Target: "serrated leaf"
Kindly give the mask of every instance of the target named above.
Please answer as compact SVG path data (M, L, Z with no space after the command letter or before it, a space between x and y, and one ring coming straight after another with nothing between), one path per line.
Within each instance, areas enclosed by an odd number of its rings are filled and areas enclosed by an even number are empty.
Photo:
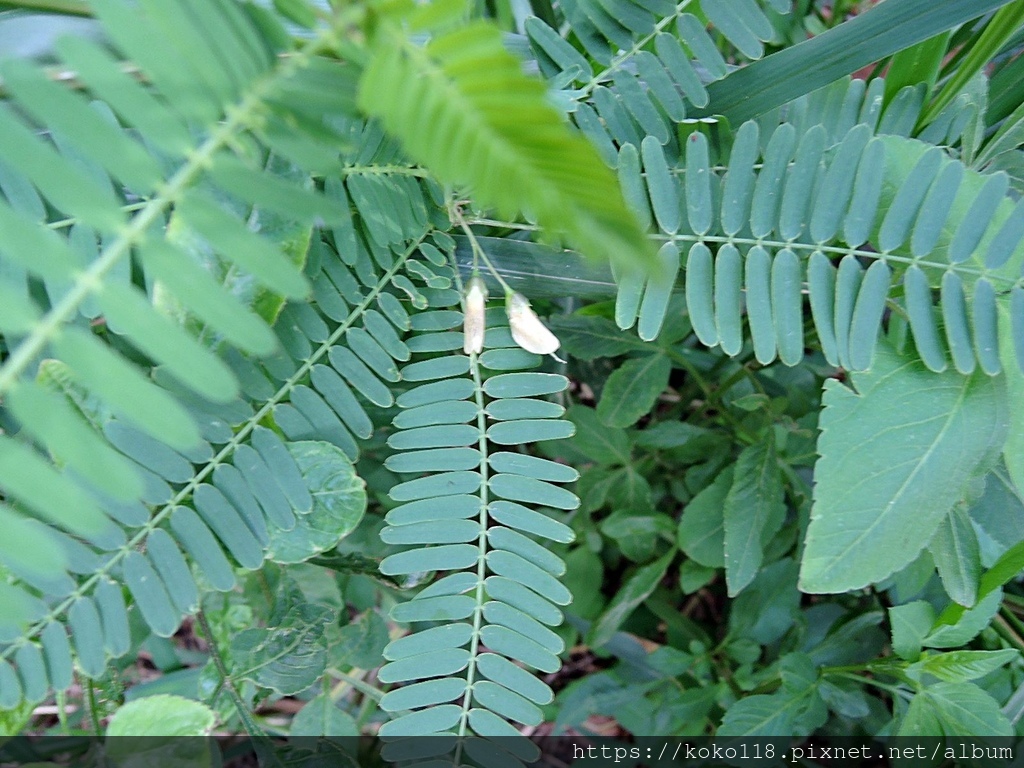
M630 445L624 430L607 426L601 422L595 410L581 406L574 406L567 411L567 416L576 426L576 434L571 443L586 456L603 465L628 464L630 457Z
M745 449L738 458L733 476L733 483L725 500L723 514L725 565L729 596L734 596L754 579L763 561L764 547L784 522L786 509L783 500L783 485L773 440L769 438Z
M956 602L965 606L971 606L976 602L979 582L982 572L981 554L977 536L967 512L963 506L957 505L940 523L933 539L929 544L929 550L934 560L944 587L948 595Z
M914 701L923 700L943 733L908 733L901 728L900 735L999 736L1014 736L1014 729L1000 709L998 703L991 695L972 683L959 683L941 682L927 688L916 695Z
M814 498L801 572L801 590L812 592L842 592L880 581L911 562L931 539L941 519L958 502L966 482L998 451L1005 436L1004 395L999 381L979 373L967 378L954 372L935 374L916 361L901 358L887 346L880 345L872 371L852 376L860 395L833 380L826 380ZM922 388L930 392L927 398L918 396Z
M604 423L612 427L628 427L650 411L657 398L666 388L672 367L667 356L659 354L627 360L608 378L597 408L597 414Z
M792 736L794 731L794 722L805 705L804 697L786 692L770 695L755 695L747 696L734 703L726 712L721 724L716 732L716 736Z
M889 608L889 615L893 650L900 657L909 660L915 660L920 653L923 640L931 628L935 617L934 611L930 605L924 601L916 601L906 604Z
M677 540L680 547L689 558L697 563L710 568L719 568L725 566L724 545L725 537L723 512L726 500L733 485L734 467L728 467L719 474L712 483L703 489L687 504L680 519L677 534Z
M977 679L1019 658L1019 652L1014 649L1003 649L992 651L958 651L929 655L907 668L908 674L927 674L947 682L964 682Z

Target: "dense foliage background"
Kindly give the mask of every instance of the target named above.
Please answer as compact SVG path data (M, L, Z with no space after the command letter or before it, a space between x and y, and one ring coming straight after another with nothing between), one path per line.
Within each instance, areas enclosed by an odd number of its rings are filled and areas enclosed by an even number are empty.
M0 526L0 733L480 734L721 735L1016 735L1024 710L1024 500L1024 203L1023 1L559 0L315 2L308 0L34 0L0 3ZM491 294L485 309L465 284L479 276ZM482 759L471 741L453 759ZM538 315L560 342L551 352Z

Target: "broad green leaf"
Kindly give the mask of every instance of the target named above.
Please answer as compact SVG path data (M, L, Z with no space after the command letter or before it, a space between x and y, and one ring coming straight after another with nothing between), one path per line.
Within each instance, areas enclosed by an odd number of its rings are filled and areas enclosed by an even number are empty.
M587 639L590 646L599 647L606 644L620 628L622 624L637 607L653 592L664 577L670 564L676 553L673 549L658 560L638 569L622 587L590 629Z
M667 356L657 353L652 355L628 360L612 373L605 384L597 410L598 417L607 425L613 427L629 427L651 410L658 397L666 388L672 368L671 362Z
M674 521L666 515L644 513L638 510L617 510L600 524L601 533L615 541L624 555L635 562L647 562L655 556L659 541L676 539Z
M852 376L857 393L834 380L826 380L814 500L802 564L801 589L810 592L843 592L878 582L911 562L932 538L941 519L958 503L965 485L999 450L1005 435L1004 396L1000 381L978 373L968 378L953 372L935 374L913 359L902 359L887 346L879 345L873 370ZM918 395L924 389L929 397Z
M339 448L324 442L299 442L286 445L300 471L313 500L312 512L296 516L295 526L289 530L284 530L268 520L270 539L267 557L281 563L297 563L333 548L343 538L354 530L363 516L366 506L365 483L356 473L351 461Z
M886 75L885 99L887 103L904 87L924 82L930 91L933 88L949 43L950 33L944 32L902 51L894 56Z
M567 417L576 425L576 433L572 442L573 446L586 456L603 465L628 464L630 460L630 446L625 431L619 428L609 427L602 423L594 409L574 405L567 413Z
M915 601L902 605L890 607L888 612L891 626L891 634L893 650L902 658L913 661L919 656L924 638L929 632L934 622L935 613L930 604L924 601Z
M959 683L941 682L926 688L915 696L915 702L919 699L926 703L931 715L941 728L942 733L907 733L902 727L899 735L956 736L1012 736L1015 730L1000 710L998 702L989 694L972 683L965 682Z
M128 736L203 736L210 733L217 719L214 711L200 702L173 695L157 695L130 701L119 708L109 722L106 733L107 737Z
M896 736L942 736L942 729L934 703L930 698L919 693L912 700L896 732Z
M749 695L741 699L728 708L716 733L717 737L732 736L792 736L795 728L794 724L799 714L806 707L805 696L781 692L770 695Z
M791 628L798 617L800 598L796 585L798 565L792 558L784 558L762 568L756 577L736 599L730 611L729 620L730 636L751 640L760 645L768 645L777 641Z
M955 602L968 607L976 603L979 580L982 574L981 553L976 533L966 510L962 505L956 505L940 523L933 539L929 544L929 550L934 560L946 592Z
M936 620L932 630L923 641L925 647L940 648L954 648L965 645L988 626L999 609L1002 601L1002 590L999 586L986 594L984 582L979 590L979 594L985 594L973 608L967 609L955 603L941 613ZM1022 570L1018 567L1015 574Z
M724 545L725 537L723 512L726 500L733 485L734 467L730 466L721 472L710 485L701 490L685 507L679 522L677 537L678 544L685 554L694 561L706 567L719 568L725 565Z
M733 483L725 500L723 512L725 567L729 596L735 596L753 580L762 564L765 545L778 531L785 519L782 479L774 444L769 431L766 439L743 450L737 461L733 476Z

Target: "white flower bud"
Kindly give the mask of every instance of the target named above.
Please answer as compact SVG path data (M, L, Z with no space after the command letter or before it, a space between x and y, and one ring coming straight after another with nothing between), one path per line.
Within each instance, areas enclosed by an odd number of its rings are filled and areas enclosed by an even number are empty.
M481 278L475 276L470 279L466 285L464 297L464 353L469 354L479 354L483 348L485 329L485 307L487 296L487 287Z
M531 308L528 299L520 293L513 293L508 296L506 302L506 309L509 320L512 337L519 346L532 353L544 355L553 354L559 348L560 343L556 336L542 323L536 314Z

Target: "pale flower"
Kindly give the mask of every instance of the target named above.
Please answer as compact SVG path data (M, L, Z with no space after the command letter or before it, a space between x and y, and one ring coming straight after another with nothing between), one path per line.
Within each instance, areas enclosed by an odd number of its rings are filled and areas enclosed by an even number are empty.
M513 293L508 295L506 302L506 309L509 320L512 337L519 346L532 353L544 355L552 355L560 347L560 343L556 336L542 323L536 314L531 308L528 299L520 293Z
M483 348L485 329L485 307L487 296L487 287L481 278L475 276L470 279L466 285L464 297L464 353L469 354L479 354Z

